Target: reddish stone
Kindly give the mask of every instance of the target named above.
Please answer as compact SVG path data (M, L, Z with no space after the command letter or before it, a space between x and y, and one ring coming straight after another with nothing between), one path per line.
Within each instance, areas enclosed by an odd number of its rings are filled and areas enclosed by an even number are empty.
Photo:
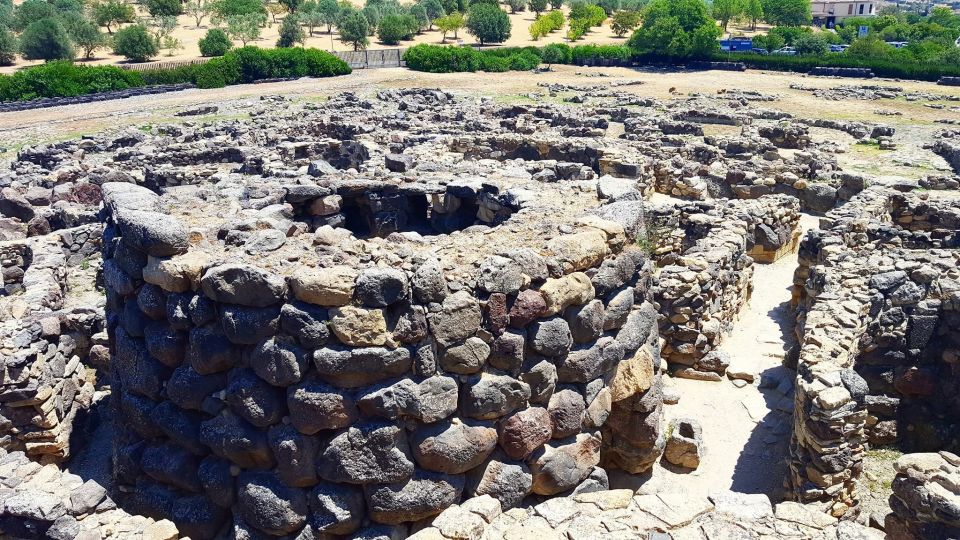
M487 316L488 330L495 335L500 335L506 327L509 321L507 307L507 298L505 294L501 293L492 293L487 302Z
M894 382L894 388L902 394L909 396L931 396L936 392L937 384L937 376L931 369L912 367L896 375Z
M521 461L551 439L553 429L550 415L546 409L538 407L531 407L515 413L502 422L499 432L499 445L510 458Z
M540 292L530 289L520 291L509 312L509 325L518 328L522 328L538 318L546 309L546 304Z
M91 205L100 203L102 200L102 190L99 185L88 183L77 183L73 189L73 195L77 200L79 202L86 205Z

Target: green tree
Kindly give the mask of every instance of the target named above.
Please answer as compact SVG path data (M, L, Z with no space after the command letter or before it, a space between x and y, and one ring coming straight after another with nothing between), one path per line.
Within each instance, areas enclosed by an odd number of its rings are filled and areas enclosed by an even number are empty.
M283 19L279 32L279 37L277 43L277 47L286 48L292 47L299 43L302 47L306 40L306 36L301 26L297 16L293 14L290 14Z
M889 58L897 52L897 49L875 36L867 36L867 37L855 40L845 52L846 55L854 58L875 59L880 59Z
M564 0L550 0L550 5L552 9L557 10L561 9L564 3Z
M222 56L232 47L232 43L227 35L222 29L217 28L213 28L208 30L205 36L198 41L198 45L202 56L207 57L215 57Z
M743 12L743 5L741 0L713 0L712 7L712 15L720 24L723 31L726 31L730 19L737 17Z
M84 59L91 59L96 50L107 46L109 40L106 35L100 32L99 27L88 19L78 19L68 25L68 32L74 43L82 51Z
M15 60L18 49L17 41L15 37L10 31L3 27L0 27L0 65L5 66L13 65Z
M757 36L753 38L753 43L758 47L766 49L770 53L783 47L786 43L783 37L777 33L771 32L762 36Z
M442 33L442 38L444 42L448 34L452 32L454 39L458 39L458 33L465 25L465 19L462 13L458 12L454 12L436 20L435 22L438 28Z
M257 40L261 34L261 29L264 22L264 15L256 13L249 13L240 15L231 15L226 18L226 31L229 36L241 42L242 46L246 47L249 42Z
M180 14L182 10L180 0L144 0L143 4L150 15L154 17L169 16L176 16Z
M74 58L74 49L69 34L59 20L49 17L35 21L28 25L20 36L20 42L21 52L24 58L30 60L53 60L64 59L69 60Z
M549 4L548 0L528 0L527 6L530 11L534 12L536 17L539 17L541 13L547 10Z
M388 45L397 45L400 41L412 39L417 30L417 21L410 15L395 15L391 14L386 16L381 19L377 32L377 36L381 43Z
M750 25L751 30L756 30L757 22L762 19L764 16L763 8L761 0L744 0L743 11L743 15L750 21Z
M191 0L185 4L185 12L195 19L196 28L200 27L204 18L206 18L210 13L210 6L201 0Z
M367 4L361 11L361 12L367 20L370 31L372 36L376 32L383 15L381 14L380 7L376 5Z
M129 23L135 21L136 13L134 7L121 0L108 0L93 4L91 11L92 16L97 25L105 27L109 34L113 33L112 26L124 23Z
M139 24L126 27L116 32L113 42L114 53L122 56L134 62L144 62L156 56L159 52L157 42L144 25Z
M423 7L428 18L429 29L432 30L436 19L440 18L446 15L446 10L440 0L421 0L420 3Z
M278 4L279 3L287 8L288 13L296 13L303 4L303 0L278 0Z
M500 7L487 4L474 4L469 9L466 25L469 33L475 37L481 45L488 43L501 43L509 39L511 31L511 24L508 16Z
M794 45L798 55L820 56L825 54L829 51L829 46L826 40L818 34L805 34L797 38Z
M413 27L414 29L414 33L418 33L430 25L430 21L425 9L422 4L415 4L409 7L408 16L412 18L414 23Z
M722 32L710 16L705 3L701 0L654 0L647 6L642 25L633 35L627 44L639 54L682 58L707 55L719 51L718 39Z
M810 23L811 19L811 0L762 0L762 9L764 13L764 17L767 22L774 25L795 26L806 25Z
M526 0L505 0L504 3L510 7L510 13L516 13L524 11L526 4Z
M327 34L332 33L332 26L337 23L340 16L341 9L339 4L334 0L319 0L317 7L317 11L321 20L327 27Z
M635 11L628 11L622 10L614 13L611 23L611 29L617 37L621 37L633 31L640 23L640 14Z
M610 16L621 8L621 0L596 0L596 4L603 9L606 16L608 17Z
M11 24L11 29L22 33L29 25L42 19L60 19L61 14L57 12L53 5L44 0L27 0L14 9Z
M313 0L308 0L302 4L298 10L298 19L301 24L307 27L308 31L308 35L312 36L315 28L324 24L324 19L319 11L317 2Z
M368 37L369 33L369 25L364 15L360 11L352 10L347 13L338 23L338 28L340 36L340 41L353 47L354 51L364 50L369 43ZM383 21L380 22L382 27Z
M266 21L267 12L264 4L262 0L215 0L210 5L212 17L211 18L214 24L221 24L226 22L228 18L234 16L255 14L261 16L264 22Z

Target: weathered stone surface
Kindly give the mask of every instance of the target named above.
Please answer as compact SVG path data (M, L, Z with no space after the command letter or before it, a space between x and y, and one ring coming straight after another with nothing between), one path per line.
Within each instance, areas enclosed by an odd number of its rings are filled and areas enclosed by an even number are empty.
M309 523L317 533L336 534L348 535L354 532L361 526L365 508L364 496L361 488L348 485L325 483L319 484L310 491L308 498L311 513Z
M238 489L237 504L237 512L246 523L260 531L275 536L279 536L297 531L306 521L309 509L307 495L303 490L286 486L274 475L266 472L247 472L240 475L237 480Z
M408 372L411 366L410 351L405 348L389 349L377 347L370 347L351 349L335 349L330 347L316 350L313 356L315 365L320 377L339 387L348 388L356 388L374 383L384 379L399 376Z
M264 307L283 301L287 291L287 284L282 278L250 265L236 264L225 264L208 269L201 279L201 286L205 294L211 299L228 304L237 304L243 306Z
M600 460L600 439L592 434L580 433L573 440L567 439L550 442L531 456L529 463L533 481L531 488L534 493L545 495L552 495L573 488L587 477Z
M484 464L471 470L467 478L467 491L475 496L488 495L498 500L504 509L514 508L519 505L525 496L531 492L533 479L527 466L522 462L513 462L495 455Z
M300 381L308 366L307 353L288 338L280 338L262 340L253 350L250 361L251 366L255 373L269 384L280 387L288 387Z
M586 406L584 399L580 393L572 389L562 389L552 394L547 408L550 418L552 429L552 438L559 439L567 437L580 432L583 423Z
M552 425L550 416L546 409L535 407L522 410L507 417L499 425L499 445L507 456L513 459L522 460L550 439L552 432Z
M540 316L549 316L558 314L570 306L586 304L594 298L594 288L588 276L581 272L576 272L557 279L549 279L538 289L546 305Z
M382 309L367 309L350 306L331 309L329 313L330 317L330 328L339 340L344 344L356 347L396 346L391 334L387 329L386 320Z
M350 427L332 439L322 451L318 459L318 474L326 481L356 484L385 483L397 482L410 478L414 471L414 464L411 458L405 432L392 425L377 423L366 423Z
M452 422L445 422L423 427L414 432L411 441L412 453L420 467L430 470L452 474L463 473L481 464L495 449L499 437L495 428L481 424L465 424L455 418Z
M459 500L464 486L464 475L453 475L427 471L416 472L409 480L395 483L365 486L364 489L371 518L375 521L388 524L396 524L408 521L417 521L436 515Z
M389 268L370 268L360 272L357 278L354 293L355 297L362 305L372 307L385 307L404 299L409 295L409 283L406 275L402 270Z
M287 405L290 412L291 421L298 430L308 435L312 435L324 430L342 428L350 425L356 421L359 415L353 398L351 394L311 377L294 386L287 389Z
M485 374L479 377L471 377L465 385L461 394L461 409L467 417L479 419L495 419L505 415L523 405L531 396L530 386L509 376Z
M568 322L559 316L541 321L537 321L530 326L529 333L532 348L539 353L551 357L560 357L568 353L573 342Z
M481 312L479 304L475 298L465 291L459 291L443 299L441 312L433 312L428 315L431 332L440 344L446 345L462 341L473 335L479 329L481 321Z
M301 269L290 278L290 287L294 296L301 301L322 306L343 306L348 304L352 301L358 273L353 269L345 266L335 266L330 268L314 269Z
M461 344L451 346L446 349L440 358L440 366L445 370L449 372L466 375L475 373L481 370L490 355L490 346L485 343L482 339L475 337L470 337Z

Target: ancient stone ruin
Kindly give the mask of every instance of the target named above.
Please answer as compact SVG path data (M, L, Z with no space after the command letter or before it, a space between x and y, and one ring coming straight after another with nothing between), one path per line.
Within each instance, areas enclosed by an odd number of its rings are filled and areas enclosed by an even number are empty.
M178 538L523 538L612 534L639 539L652 531L686 537L878 538L858 509L864 454L869 447L893 444L910 453L898 460L886 529L907 538L954 534L957 526L957 359L960 354L960 205L901 185L880 186L840 168L836 144L811 136L819 129L879 142L896 134L888 125L800 118L766 107L778 96L746 91L691 95L660 103L613 84L590 87L548 85L545 96L564 95L564 104L511 105L424 89L339 94L320 104L262 98L243 120L173 124L24 148L1 181L2 341L0 485L0 532L33 538ZM670 380L769 385L758 373L733 372L723 344L751 300L757 269L800 251L792 288L796 343L782 361L791 370L777 394L792 404L785 502L772 503L767 495L719 491L708 495L614 489L667 466L687 474L708 459L711 443L697 417L664 421L665 407L681 398ZM58 468L88 443L87 419L98 408L111 419L109 487ZM801 216L819 213L820 225L801 236ZM930 178L926 185L949 191L953 177Z

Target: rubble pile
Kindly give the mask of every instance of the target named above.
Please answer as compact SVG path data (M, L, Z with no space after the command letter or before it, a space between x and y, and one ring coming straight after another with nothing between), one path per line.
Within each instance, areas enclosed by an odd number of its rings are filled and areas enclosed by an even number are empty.
M955 454L942 451L938 453L920 453L903 455L895 462L896 476L892 483L893 493L890 498L891 512L885 520L885 529L892 537L913 538L951 538L960 535L960 467L960 458Z
M175 540L180 538L176 526L168 520L156 521L147 517L132 515L119 508L105 488L92 479L85 480L74 474L63 472L54 464L42 465L30 459L22 452L16 451L8 453L0 448L0 519L0 533L14 538L150 540Z

